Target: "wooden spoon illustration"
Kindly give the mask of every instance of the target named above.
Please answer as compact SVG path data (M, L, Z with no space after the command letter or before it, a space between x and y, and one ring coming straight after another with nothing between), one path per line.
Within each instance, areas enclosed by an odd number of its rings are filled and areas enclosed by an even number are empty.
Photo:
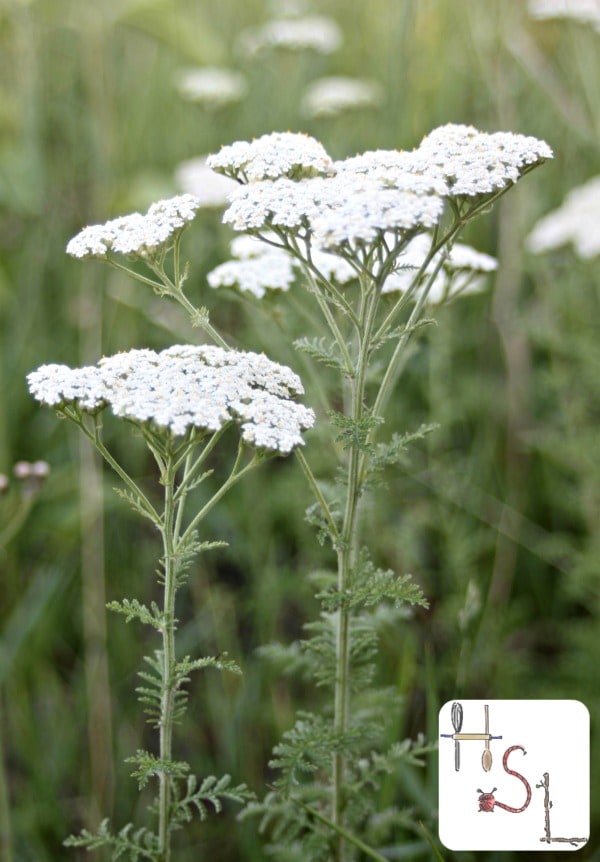
M484 704L485 718L485 733L487 737L485 740L485 746L482 758L482 768L487 772L491 769L493 760L490 748L489 721L489 706Z

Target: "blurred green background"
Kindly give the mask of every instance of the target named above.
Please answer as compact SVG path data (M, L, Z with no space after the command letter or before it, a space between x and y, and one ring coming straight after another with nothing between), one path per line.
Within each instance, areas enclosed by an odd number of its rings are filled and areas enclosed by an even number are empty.
M372 148L412 148L435 126L452 121L531 134L549 141L557 157L525 179L493 212L472 225L465 240L500 259L492 289L445 308L418 344L394 402L392 425L402 432L429 421L440 427L412 450L406 468L393 473L368 517L382 557L400 572L411 571L430 599L431 608L385 634L380 675L404 697L397 735L437 734L437 709L452 698L580 698L591 712L594 747L600 715L600 531L600 276L595 261L580 262L569 247L539 259L527 254L522 240L539 217L560 204L567 191L597 173L600 126L600 37L592 28L566 21L528 21L524 0L387 0L314 2L313 11L333 16L343 31L344 43L334 54L269 51L250 61L236 49L240 31L265 23L277 7L258 0L0 0L0 471L9 475L15 461L45 459L53 470L23 529L0 549L0 862L46 862L79 856L60 847L65 835L110 814L117 825L146 814L124 759L148 737L133 692L142 654L154 646L149 635L102 610L110 598L153 596L157 538L124 507L75 430L36 407L26 390L25 374L44 362L80 364L121 348L159 347L194 336L181 314L99 263L74 262L63 249L80 227L137 209L178 191L173 177L177 163L268 131L291 129L315 134L335 158ZM229 772L262 795L269 780L268 755L299 706L312 704L315 692L271 668L256 649L272 640L293 641L317 611L308 574L327 558L303 518L310 498L300 471L293 459L274 461L237 488L211 518L211 538L230 540L230 548L208 556L195 568L180 612L182 653L228 651L245 669L241 680L207 672L192 684L191 708L179 733L181 752L199 774ZM299 369L299 360L276 326L278 309L267 305L265 318L206 288L205 273L228 256L229 233L216 212L205 212L188 231L184 248L193 265L187 293L243 348L260 350ZM302 117L298 107L306 84L325 73L358 76L380 81L385 95L381 107L319 121ZM254 822L236 823L235 808L190 829L188 859L257 862L266 858ZM249 86L243 102L214 112L182 99L174 84L179 70L194 65L223 65L243 71ZM437 779L433 755L424 769L407 769L389 793L435 829ZM142 447L115 428L111 443L136 475L153 477ZM600 779L592 768L592 838L577 858L600 859ZM19 504L19 485L0 500L0 531ZM396 851L390 858L429 858L426 851ZM461 853L459 860L493 858L493 854ZM414 845L418 827L398 839ZM97 483L105 484L104 510L98 501Z

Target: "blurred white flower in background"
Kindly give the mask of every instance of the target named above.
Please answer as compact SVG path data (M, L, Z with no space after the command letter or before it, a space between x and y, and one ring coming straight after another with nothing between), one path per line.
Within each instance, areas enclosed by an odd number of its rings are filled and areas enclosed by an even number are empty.
M241 53L248 57L253 57L265 50L276 49L295 51L311 50L323 54L333 53L341 47L343 40L342 33L337 23L331 18L317 15L313 16L272 19L261 27L242 31L239 37L238 46Z
M596 176L584 184L570 191L561 206L538 221L526 240L527 247L534 253L542 253L569 244L573 245L576 253L580 258L589 259L600 254L600 176Z
M246 80L242 74L230 69L206 66L181 70L178 74L176 80L176 87L180 95L187 100L197 103L210 110L217 110L242 100L248 90Z
M340 76L333 76L315 80L307 87L301 102L301 112L308 117L332 117L348 111L381 106L383 99L383 87L376 81Z
M198 200L198 207L206 209L215 208L224 208L228 203L228 195L237 188L238 184L232 179L214 171L207 164L207 156L203 155L180 163L175 169L175 182L182 192L193 195Z
M584 24L590 24L596 31L600 32L600 0L528 0L528 10L531 17L538 19L569 18Z

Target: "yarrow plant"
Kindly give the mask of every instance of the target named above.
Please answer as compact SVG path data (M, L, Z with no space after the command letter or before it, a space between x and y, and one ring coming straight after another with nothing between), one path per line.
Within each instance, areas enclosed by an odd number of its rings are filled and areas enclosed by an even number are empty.
M274 750L275 785L263 800L248 803L246 816L259 815L271 855L294 862L352 862L360 853L382 861L381 849L408 820L397 807L380 811L379 793L386 778L407 762L417 764L430 747L422 740L389 743L389 723L399 705L394 692L374 686L380 625L404 618L410 606L428 604L412 576L383 567L366 535L365 516L384 472L403 459L408 444L431 429L387 429L387 406L408 355L409 341L426 322L426 308L482 286L479 280L497 267L494 259L456 242L463 228L553 153L544 141L514 133L484 133L470 126L449 124L433 131L413 151L377 150L335 162L318 141L304 134L274 133L226 146L207 160L208 166L236 183L222 220L244 235L231 244L234 260L216 269L208 279L212 287L233 286L256 303L272 291L284 301L291 290L319 323L294 345L320 367L321 431L331 458L331 473L319 477L302 451L302 432L313 426L314 414L295 400L303 388L293 372L256 354L233 352L201 307L197 309L183 289L187 272L180 262L180 237L201 204L188 194L154 204L148 211L85 229L68 244L74 257L101 259L179 303L216 345L177 346L162 352L129 351L80 370L48 365L29 375L30 390L41 401L76 423L126 484L126 499L158 528L163 544L161 577L165 605L147 607L133 599L111 604L117 612L156 628L163 642L143 674L140 696L159 732L159 755L141 750L132 760L141 786L156 778L158 830L124 828L115 835L104 822L98 832L68 839L71 846L110 846L115 857L124 853L164 862L170 858L170 835L197 810L204 816L207 802L218 808L221 794L247 799L247 787L230 788L226 779L198 781L172 754L172 724L185 700L184 686L191 671L211 664L233 670L229 660L176 658L174 598L193 556L207 547L196 535L205 515L234 483L269 454L295 453L316 502L306 512L336 564L315 576L322 612L300 644L269 647L264 651L329 694L323 712L302 712ZM160 512L106 448L102 439L102 419L106 406L136 429L154 456L165 493ZM230 426L239 428L239 451L227 480L197 513L185 514L188 493L204 481L209 455Z
M385 776L395 772L403 762L415 762L429 749L423 741L386 744L388 723L399 707L392 692L374 688L378 634L382 618L405 615L407 605L426 604L424 594L408 575L381 568L365 534L365 513L383 472L402 459L408 443L430 429L386 431L386 408L406 359L410 339L425 322L425 308L481 286L480 279L496 268L496 260L456 242L465 225L488 209L524 175L553 156L548 144L535 138L506 132L488 134L467 125L447 125L432 131L414 151L371 151L336 163L309 136L277 133L223 147L207 164L241 183L222 218L236 230L255 238L255 244L234 245L236 260L217 268L208 278L212 286L233 286L258 298L270 290L296 290L290 268L278 280L286 254L300 273L301 300L321 312L322 328L296 341L296 347L322 366L321 376L329 374L320 433L326 434L335 465L333 474L318 478L301 450L296 453L316 501L308 513L322 542L328 542L337 562L335 571L318 575L321 618L307 626L307 639L287 647L276 645L265 651L284 668L294 668L332 695L322 714L304 711L276 748L271 765L280 775L264 800L249 805L245 815L259 815L275 859L348 862L362 853L377 860L387 858L376 848L393 839L393 831L405 822L399 809L379 810L378 794ZM265 253L256 253L256 240L264 243ZM337 258L338 269L326 262Z
M270 456L288 454L303 443L302 432L313 426L314 412L295 400L304 391L297 374L259 354L237 351L221 346L176 345L160 352L140 348L100 359L97 365L77 368L54 364L44 365L28 375L29 390L36 399L76 425L118 475L125 486L120 492L137 513L151 522L162 542L159 576L163 599L147 605L133 597L111 602L109 608L156 631L159 646L146 660L137 694L158 737L155 750L139 750L129 759L141 789L153 782L157 788L154 802L155 828L126 824L116 832L105 819L95 833L86 830L64 842L69 847L109 848L114 859L124 856L170 862L173 834L196 814L203 820L211 808L219 812L225 799L243 802L252 796L245 784L233 785L229 776L196 778L187 762L176 758L173 742L174 727L185 711L189 678L195 671L211 667L239 674L239 667L225 655L194 658L177 654L176 597L196 556L222 543L209 541L199 535L206 515L241 478ZM164 267L168 252L176 256L180 234L197 209L194 199L185 196L153 205L146 216L136 214L84 230L68 244L68 252L78 257L97 257L128 269L112 257L117 251L144 263L163 278L162 286L133 271L134 275L185 303L177 263L175 281L169 280ZM108 409L141 437L156 462L163 503L159 507L105 445L103 435L104 418ZM238 436L237 454L229 472L215 492L207 496L199 510L190 511L189 493L202 486L211 472L211 456L223 436L235 430Z

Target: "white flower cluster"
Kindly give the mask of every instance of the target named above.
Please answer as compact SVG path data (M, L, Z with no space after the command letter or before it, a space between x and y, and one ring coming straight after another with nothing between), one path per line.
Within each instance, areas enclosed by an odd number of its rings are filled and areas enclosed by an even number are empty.
M301 268L300 262L282 249L274 247L252 236L241 236L234 239L231 244L231 252L234 258L218 266L208 274L207 279L211 288L230 287L252 294L261 300L269 290L287 291L295 281ZM356 279L356 273L347 261L339 257L316 248L311 248L312 263L324 277L341 285Z
M545 216L537 223L527 239L527 246L533 253L542 253L572 243L578 256L584 259L590 259L600 254L600 175L593 178L583 185L572 190L566 197L562 206Z
M314 411L294 401L293 396L304 393L300 379L291 370L270 360L265 355L225 350L214 346L176 345L158 353L151 350L134 350L101 359L96 366L73 369L63 365L45 365L27 376L30 392L41 403L56 407L74 405L85 412L96 412L109 405L116 416L169 431L174 435L184 435L192 429L216 431L233 421L240 424L244 440L257 448L287 454L296 446L304 444L300 433L314 425Z
M296 273L292 258L284 251L265 246L264 253L241 259L230 260L218 266L207 275L207 280L210 287L214 288L225 287L236 288L243 292L251 294L260 299L264 297L267 291L288 291L295 279Z
M265 50L276 49L295 51L311 50L317 53L330 54L339 49L343 40L341 30L335 21L327 16L313 16L272 19L259 28L244 31L240 34L239 45L240 51L248 57L252 57Z
M309 169L317 173L316 141L301 135L268 134L252 144L237 142L207 161L212 167L247 182L230 195L231 204L223 218L237 230L258 231L276 227L298 232L310 231L317 246L327 251L338 251L344 247L368 246L388 231L398 232L429 229L439 223L444 211L444 199L450 196L460 197L483 196L501 190L517 180L526 168L553 156L547 143L534 138L510 133L483 134L472 127L451 124L435 129L415 151L373 151L335 163L328 163L319 149L318 162L324 176L305 176ZM288 144L292 147L290 157L284 151ZM307 153L300 155L305 144ZM256 153L256 164L251 156Z
M185 193L193 195L197 200L199 209L217 209L227 207L229 194L237 188L238 184L228 177L214 171L207 165L207 156L199 156L199 157L181 162L177 167L175 173L175 181L178 187Z
M398 232L433 227L440 221L444 207L442 198L432 194L418 194L412 191L393 188L369 178L358 178L341 174L332 181L325 206L321 206L311 222L315 240L322 248L333 251L349 246L367 246L378 241L383 232Z
M309 135L289 132L280 133L276 132L264 135L250 142L241 141L222 147L219 153L208 157L207 163L210 168L245 183L276 179L284 177L297 179L332 173L333 163L322 144Z
M67 253L77 258L106 258L110 251L123 254L144 257L155 254L172 240L173 236L193 220L199 207L199 202L193 195L185 194L153 203L145 215L136 213L110 220L103 224L86 227L70 240L66 249Z
M334 251L345 245L367 245L378 239L382 232L388 230L406 230L418 227L433 227L439 220L443 212L443 199L433 194L420 194L391 187L375 178L343 172L331 178L316 178L297 182L285 179L274 182L265 181L240 187L231 197L231 204L222 219L236 230L255 231L276 227L297 231L310 228L316 245L326 251Z
M301 102L301 110L304 116L316 118L333 117L348 111L380 106L383 99L383 91L381 85L374 81L341 76L334 76L315 80L307 87Z
M596 31L600 32L600 0L528 0L528 10L531 17L538 19L569 18L584 24L591 24Z
M208 66L181 70L176 81L176 86L181 96L187 100L202 104L206 108L216 110L240 101L245 95L247 91L246 80L242 74L233 70Z
M552 149L544 142L534 137L507 132L485 133L467 125L448 124L434 130L424 138L416 153L430 169L440 169L448 185L448 194L454 196L473 196L490 194L516 182L527 167L535 165L553 157Z
M497 267L497 260L466 245L455 243L434 277L427 294L427 302L432 305L440 304L446 300L469 293L479 292L485 288L486 280L482 275L495 271ZM382 293L407 292L427 257L431 247L431 236L422 234L412 239L398 259L396 269L386 279ZM416 299L430 279L439 263L440 250L427 265L415 293Z

